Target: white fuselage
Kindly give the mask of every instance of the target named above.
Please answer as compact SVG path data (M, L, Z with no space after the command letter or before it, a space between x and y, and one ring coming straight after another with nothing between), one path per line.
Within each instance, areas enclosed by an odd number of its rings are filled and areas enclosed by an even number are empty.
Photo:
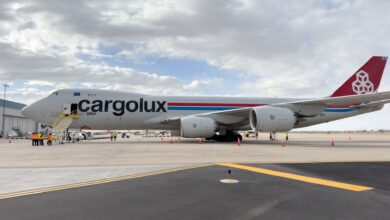
M164 130L176 130L181 129L173 123L160 123L166 119L209 112L213 112L247 107L251 107L296 101L298 99L268 98L219 97L203 97L199 96L195 97L179 96L153 96L134 93L89 89L65 89L56 91L47 97L32 104L23 110L23 114L32 119L48 124L52 124L58 116L64 109L64 105L69 105L73 104L73 111L75 107L79 117L72 122L70 128L88 128L96 130L100 129L109 130L155 129ZM326 108L322 114L299 122L295 127L303 127L335 120L369 112L380 109L373 109L359 110L347 107L345 108ZM249 123L248 124L234 130L251 130Z

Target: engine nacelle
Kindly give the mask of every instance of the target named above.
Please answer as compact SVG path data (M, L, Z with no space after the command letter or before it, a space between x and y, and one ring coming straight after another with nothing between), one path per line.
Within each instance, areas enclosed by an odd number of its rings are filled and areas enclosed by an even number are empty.
M210 118L194 116L187 116L189 117L185 117L181 118L181 123L180 132L182 137L193 138L207 138L212 137L215 133L216 128L216 124L214 120Z
M257 107L253 108L250 112L250 124L253 130L259 131L276 132L282 132L291 130L294 126L297 120L292 111L288 109L284 108L275 107L269 106L265 106L263 107Z

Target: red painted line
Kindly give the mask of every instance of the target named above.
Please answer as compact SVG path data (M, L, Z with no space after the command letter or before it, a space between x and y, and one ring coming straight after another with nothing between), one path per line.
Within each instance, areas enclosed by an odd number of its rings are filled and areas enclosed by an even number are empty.
M262 106L266 104L250 104L232 103L168 103L169 106L220 106L243 107L251 107Z
M354 108L352 107L360 106L358 105L352 105L348 106L328 106L325 108L339 109Z

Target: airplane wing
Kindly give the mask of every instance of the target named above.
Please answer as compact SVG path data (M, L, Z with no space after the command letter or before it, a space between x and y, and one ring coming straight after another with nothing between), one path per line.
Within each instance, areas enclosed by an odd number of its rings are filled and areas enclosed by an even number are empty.
M295 113L299 117L313 117L320 114L328 107L352 107L356 109L362 109L376 107L380 107L390 102L390 91L386 92L382 92L367 94L320 98L316 99L307 100L273 104L268 106L284 108L288 109ZM249 124L249 113L253 107L246 107L244 108L212 112L193 115L193 116L206 117L213 119L217 124L228 127L240 127ZM178 122L181 117L177 117L173 118L169 118L162 121L162 123Z
M296 102L292 102L289 104L296 104L315 105L322 104L320 105L335 106L345 106L352 105L358 103L363 103L377 101L388 99L390 99L390 91L386 91L388 92L382 92L366 94L356 95L343 96L335 97L330 97L311 100L300 101Z
M321 113L328 107L352 107L356 108L364 106L368 107L367 103L372 103L371 107L380 103L385 105L388 102L381 103L382 101L390 99L390 91L386 92L382 92L366 94L334 97L329 97L310 100L306 100L294 102L284 103L274 105L272 106L279 107L283 107L287 108L291 110L295 113L301 116L315 116Z

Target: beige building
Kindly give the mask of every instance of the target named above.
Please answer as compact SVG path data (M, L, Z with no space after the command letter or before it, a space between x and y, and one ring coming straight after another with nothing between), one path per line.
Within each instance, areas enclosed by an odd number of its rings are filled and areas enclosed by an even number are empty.
M24 137L28 135L29 132L38 131L39 127L38 128L38 123L30 119L25 118L21 113L21 109L27 105L11 101L5 101L4 134L2 130L0 133L6 136L10 135L13 136L20 136ZM2 129L3 118L3 114L4 100L0 98L0 129Z

